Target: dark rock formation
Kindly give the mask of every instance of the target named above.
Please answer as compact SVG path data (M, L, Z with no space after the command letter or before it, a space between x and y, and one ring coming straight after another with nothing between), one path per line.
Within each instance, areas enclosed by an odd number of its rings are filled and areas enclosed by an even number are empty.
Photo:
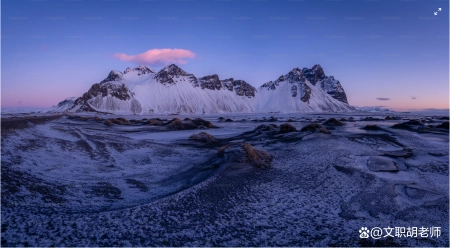
M181 76L187 76L189 81L194 87L198 87L198 81L196 77L192 74L190 74L186 72L177 66L173 64L167 66L160 71L155 75L155 79L157 79L160 83L165 84L173 84L175 83L174 78L177 78Z
M322 67L320 65L316 64L311 69L305 68L302 69L302 71L305 77L311 84L316 85L317 82L326 78L325 74Z
M138 72L138 76L146 74L150 74L155 73L155 71L149 68L144 65L142 65L132 69L128 67L124 72L124 74L126 74L133 71L137 71Z
M100 84L113 81L119 81L122 77L123 74L121 72L112 70L105 79L100 82Z
M169 130L183 130L194 129L201 128L199 129L207 128L211 128L215 127L213 124L208 121L204 120L200 118L192 119L194 120L183 121L177 118L175 118L171 120L164 124L164 129Z
M273 158L273 156L269 154L264 151L257 149L254 148L254 147L247 143L243 143L242 146L245 151L246 155L247 161L248 162L255 166L259 168L267 168L271 166L270 164Z
M334 98L340 101L348 104L348 102L345 91L339 81L335 80L333 76L330 76L320 82L320 87L326 92Z
M382 128L381 128L377 125L367 125L362 129L369 130L382 130Z
M297 130L294 126L288 123L283 123L285 124L281 124L280 127L280 131L281 133L292 132L296 132Z
M205 132L201 132L201 133L191 135L189 138L203 143L218 143L217 139L213 136Z
M307 125L300 130L302 132L308 132L306 131L314 132L318 132L326 134L331 134L330 132L321 125L316 123L312 123Z
M441 123L441 124L436 126L436 128L441 128L449 130L449 122L445 122Z
M271 124L267 125L264 124L260 125L253 130L266 131L276 131L278 127L278 126L274 124Z
M214 74L210 76L204 76L206 77L199 78L199 84L202 89L217 90L223 89L222 88L222 84L220 80L219 79L218 75Z
M417 120L409 120L409 121L393 125L391 128L397 129L401 129L413 131L425 131L428 127L424 125L421 121Z
M331 118L327 120L323 123L323 125L338 126L342 126L343 124L342 122L334 118Z

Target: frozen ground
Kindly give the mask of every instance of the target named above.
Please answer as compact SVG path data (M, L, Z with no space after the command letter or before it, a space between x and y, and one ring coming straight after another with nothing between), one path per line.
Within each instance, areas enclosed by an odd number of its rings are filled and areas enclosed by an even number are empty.
M119 125L107 126L90 116L85 120L64 117L44 124L29 124L30 128L2 132L1 160L2 184L2 246L239 246L362 246L366 245L409 246L449 246L449 141L448 130L438 129L419 131L390 128L395 124L405 122L409 119L421 119L427 125L437 125L447 121L436 117L403 113L398 120L384 120L384 115L372 116L379 119L365 119L367 114L340 115L326 114L278 114L222 115L233 122L218 121L220 115L200 116L219 127L201 130L162 131L159 127L144 125ZM358 232L361 227L383 227L441 227L441 237L415 238L401 238L361 239ZM343 121L343 126L324 126L332 133L293 132L281 133L278 128L268 131L254 130L260 124L284 124L289 119L298 130L312 122L322 123L330 117L345 118L355 117L355 122ZM222 145L245 142L274 156L270 168L258 168L252 165L234 149L228 149L220 156L217 151ZM189 139L190 135L206 131L219 141L212 144L205 144ZM378 125L379 130L364 130L365 125ZM126 119L141 119L146 116L125 116ZM169 120L178 116L160 116Z

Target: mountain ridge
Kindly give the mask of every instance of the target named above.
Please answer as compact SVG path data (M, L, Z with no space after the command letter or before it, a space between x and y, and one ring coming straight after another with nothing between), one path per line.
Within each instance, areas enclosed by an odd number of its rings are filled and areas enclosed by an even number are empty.
M75 100L71 106L66 108L59 107L57 111L74 112L100 112L142 114L153 113L169 114L178 113L195 114L237 112L247 113L258 112L350 112L356 110L348 104L345 92L339 81L332 76L326 76L321 66L317 64L310 69L306 68L301 69L295 68L274 81L270 81L256 88L242 80L235 80L234 78L222 79L216 74L199 77L185 71L176 65L171 64L158 71L151 69L144 65L133 68L128 67L123 71L111 70L105 79L91 86L89 90ZM70 101L61 106L69 105Z

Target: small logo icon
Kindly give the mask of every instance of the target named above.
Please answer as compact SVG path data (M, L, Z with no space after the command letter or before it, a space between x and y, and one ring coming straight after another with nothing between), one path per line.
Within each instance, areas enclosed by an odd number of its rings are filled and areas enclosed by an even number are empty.
M360 238L369 238L369 229L368 231L367 227L363 227L359 230L360 236L359 234Z
M382 229L378 227L374 227L373 229L372 227L370 234L373 239L377 239L381 238L383 233Z

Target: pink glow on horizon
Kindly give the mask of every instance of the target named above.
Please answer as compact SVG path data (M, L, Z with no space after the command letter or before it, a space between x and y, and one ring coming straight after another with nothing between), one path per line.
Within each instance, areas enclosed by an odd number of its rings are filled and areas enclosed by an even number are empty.
M173 63L184 64L188 63L183 59L189 58L191 59L195 57L195 53L188 50L182 49L172 49L166 48L164 49L152 49L140 54L134 55L121 54L119 53L114 54L114 57L119 59L123 61L130 61L134 62L138 64L164 64Z
M80 96L80 93L68 92L62 92L58 94L55 94L51 92L43 90L41 91L35 90L33 95L33 92L23 92L12 94L6 95L8 94L2 94L1 105L2 109L13 108L43 108L43 109L51 107L66 99L67 97L76 96Z

